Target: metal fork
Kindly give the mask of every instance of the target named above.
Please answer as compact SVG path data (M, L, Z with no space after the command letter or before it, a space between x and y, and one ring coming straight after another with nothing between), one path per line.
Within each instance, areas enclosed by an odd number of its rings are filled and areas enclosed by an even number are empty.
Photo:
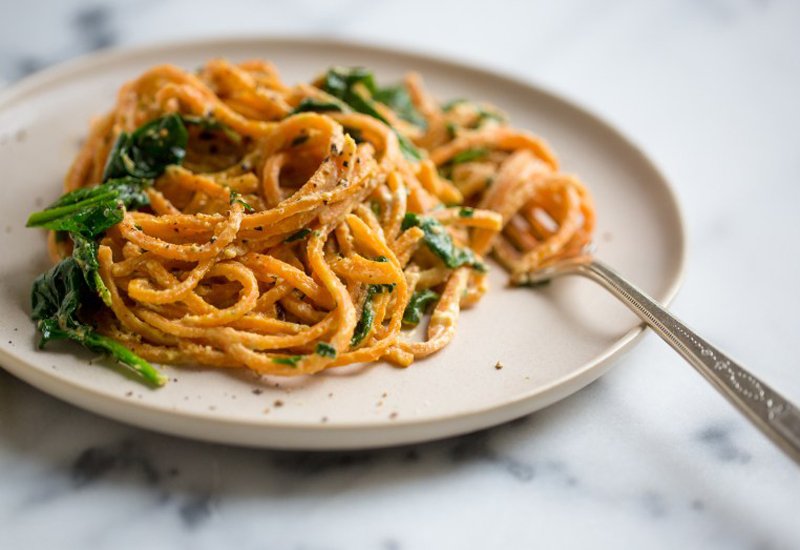
M607 266L588 255L574 257L525 275L525 282L535 285L559 276L575 274L584 276L600 284L625 303L651 328L677 351L702 375L754 424L800 466L800 410L762 381L698 335L651 297Z

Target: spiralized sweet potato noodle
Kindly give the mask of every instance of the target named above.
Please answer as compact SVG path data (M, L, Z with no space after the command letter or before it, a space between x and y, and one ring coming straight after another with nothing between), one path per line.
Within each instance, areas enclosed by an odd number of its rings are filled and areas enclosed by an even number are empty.
M376 105L392 126L423 153L423 161L405 159L395 131L378 119L353 112L289 113L305 99L331 100L323 90L313 85L286 86L271 63L256 60L235 64L216 58L193 74L170 65L155 66L121 88L114 110L92 122L90 134L66 177L64 192L99 184L112 145L120 132L130 132L152 119L171 113L214 118L241 137L237 141L223 132L190 128L189 150L182 166L170 166L149 191L151 208L125 213L124 220L105 234L99 247L100 274L111 295L111 307L96 318L97 329L152 362L248 368L263 374L296 376L335 366L384 360L404 366L438 351L454 338L460 309L476 304L487 290L486 275L467 266L450 269L426 247L421 228L401 229L407 212L433 217L447 229L457 246L470 247L478 258L492 253L517 281L525 273L579 252L591 238L595 216L590 195L576 177L560 173L555 154L541 138L508 126L497 108L465 101L444 110L427 91L418 75L410 73L402 83L426 123L424 130L407 122L383 104ZM413 293L428 288L439 293L423 342L404 337L402 316ZM374 318L366 337L353 346L353 334L366 306ZM56 262L69 253L69 244L49 238L49 249ZM253 209L229 200L232 189ZM380 292L370 292L370 285L395 285Z

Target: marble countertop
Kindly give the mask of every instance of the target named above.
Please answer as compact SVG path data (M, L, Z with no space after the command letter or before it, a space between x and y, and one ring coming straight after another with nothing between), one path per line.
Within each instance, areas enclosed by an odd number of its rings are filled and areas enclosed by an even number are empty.
M387 450L332 453L272 452L181 440L122 425L62 403L0 371L0 548L169 548L306 549L625 548L800 549L800 470L762 437L665 344L650 334L599 381L558 404L510 424L445 441ZM669 176L683 204L690 241L686 279L672 309L700 332L800 403L800 342L796 312L800 308L797 203L800 199L800 38L800 3L789 0L703 0L522 2L495 0L489 13L480 3L407 1L257 2L39 0L4 4L0 21L0 79L9 83L43 67L93 49L175 38L241 33L350 37L445 55L527 77L572 97L609 119L642 146Z

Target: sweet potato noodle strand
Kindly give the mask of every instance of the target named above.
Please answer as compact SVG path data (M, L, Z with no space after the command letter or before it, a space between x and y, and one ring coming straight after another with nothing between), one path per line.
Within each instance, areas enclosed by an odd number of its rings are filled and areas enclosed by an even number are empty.
M129 213L102 238L99 249L100 275L110 293L111 307L97 315L97 328L150 361L248 368L263 374L301 375L340 365L387 360L403 366L437 351L454 339L460 309L475 304L487 290L486 275L467 265L451 269L425 245L426 233L421 227L402 228L405 215L412 212L437 221L459 247L471 247L476 257L492 253L518 281L527 272L577 252L589 241L595 220L591 197L577 178L560 173L554 152L539 137L509 127L492 107L467 102L444 109L426 91L419 75L410 74L403 83L415 108L425 119L424 129L406 122L385 105L375 103L390 124L357 112L291 112L305 100L329 101L329 96L317 86L287 87L270 64L259 60L235 64L217 58L193 74L168 65L154 67L121 88L115 109L93 122L88 138L65 179L65 192L100 183L107 158L118 135L169 113L212 119L236 134L191 127L188 150L183 166L170 166L148 191L151 207ZM434 289L439 295L422 342L403 335L403 314L414 292ZM49 249L54 260L69 254L69 244L50 236ZM408 160L399 141L404 138L419 148L423 160ZM231 190L241 193L241 202L231 200Z

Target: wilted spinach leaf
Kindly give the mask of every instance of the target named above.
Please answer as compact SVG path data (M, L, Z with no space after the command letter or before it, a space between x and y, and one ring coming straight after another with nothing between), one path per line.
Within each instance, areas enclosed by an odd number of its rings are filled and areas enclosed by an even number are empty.
M448 112L452 110L456 106L463 103L468 103L469 100L462 98L455 98L441 105L441 107L444 112Z
M421 216L413 213L406 213L402 223L402 230L406 230L412 227L419 227L423 232L423 240L431 251L444 262L447 267L455 268L467 265L478 271L483 272L487 270L486 265L477 260L471 249L457 247L454 243L451 236L442 224L433 218Z
M95 290L97 294L107 306L111 306L111 298L110 293L99 274L98 245L97 241L88 239L77 233L72 233L73 246L72 259L74 259L83 272L85 281L91 289Z
M373 301L375 295L394 291L396 285L393 283L389 284L370 284L368 288L362 310L362 314L355 328L354 333L351 339L351 347L357 347L369 333L373 325L375 313ZM384 261L387 261L384 257Z
M488 149L484 148L475 148L471 149L468 149L455 154L450 161L450 164L458 164L472 161L481 159L485 157L488 153Z
M199 127L203 130L212 131L218 131L223 133L228 139L237 144L242 141L242 136L220 121L213 116L203 117L195 115L182 115L181 119L184 125L195 125Z
M249 204L242 199L241 198L241 193L231 188L230 192L230 196L229 203L231 206L235 203L241 204L246 212L253 212L255 209Z
M304 112L343 112L344 110L340 103L329 101L321 101L309 98L304 98L297 107L290 112L288 116Z
M410 96L404 86L399 85L379 89L373 94L373 98L389 107L401 118L423 129L427 128L427 121L415 108Z
M295 368L297 367L298 363L302 360L304 356L300 355L292 355L294 356L282 357L275 357L271 359L275 363L289 366Z
M107 179L129 176L141 178L155 178L161 175L167 166L181 163L185 155L188 141L188 133L180 115L172 114L146 123L130 134L124 132L119 135L108 157L103 176L104 183Z
M370 332L374 320L375 312L373 302L373 295L376 293L372 290L374 285L370 285L366 294L361 316L354 330L354 333L351 339L351 347L355 347L359 345Z
M384 283L382 284L374 284L370 285L370 291L373 295L385 292L393 292L396 286L396 283ZM378 256L372 261L383 263L390 261L384 256Z
M322 79L321 89L347 104L355 111L371 116L390 126L388 122L375 108L371 100L364 97L355 89L356 85L361 84L373 95L378 92L372 72L363 68L351 68L335 67L330 69ZM398 139L400 149L406 158L413 161L422 160L423 156L413 144L396 130L392 128Z
M97 333L79 320L78 313L83 305L92 301L92 291L84 279L83 272L76 259L72 257L64 260L37 278L34 283L32 291L32 319L37 322L37 327L42 333L40 348L44 347L50 340L70 339L93 351L110 355L127 365L151 384L159 386L166 382L166 377L155 369L147 362L117 342Z
M46 209L31 215L26 225L30 227L41 227L52 230L69 232L73 242L73 257L83 272L87 284L98 293L106 304L110 304L110 296L97 271L99 264L97 258L98 246L96 240L107 229L120 222L124 215L124 208L137 208L149 204L149 199L143 188L152 181L136 178L126 177L110 180L105 184L98 186L78 189L64 195Z
M94 238L110 227L120 222L123 216L123 207L131 209L149 205L149 198L144 189L151 184L151 180L129 177L108 180L105 184L93 187L82 188L65 194L44 210L30 215L26 227L37 227L80 234L87 238Z
M302 228L284 240L285 243L290 243L298 241L303 239L312 232L310 228Z
M335 358L337 355L336 348L330 344L323 342L318 342L315 349L317 354L323 357Z
M403 324L415 326L420 323L421 317L425 312L429 305L439 300L439 294L429 289L424 289L414 293L404 311L403 320Z

